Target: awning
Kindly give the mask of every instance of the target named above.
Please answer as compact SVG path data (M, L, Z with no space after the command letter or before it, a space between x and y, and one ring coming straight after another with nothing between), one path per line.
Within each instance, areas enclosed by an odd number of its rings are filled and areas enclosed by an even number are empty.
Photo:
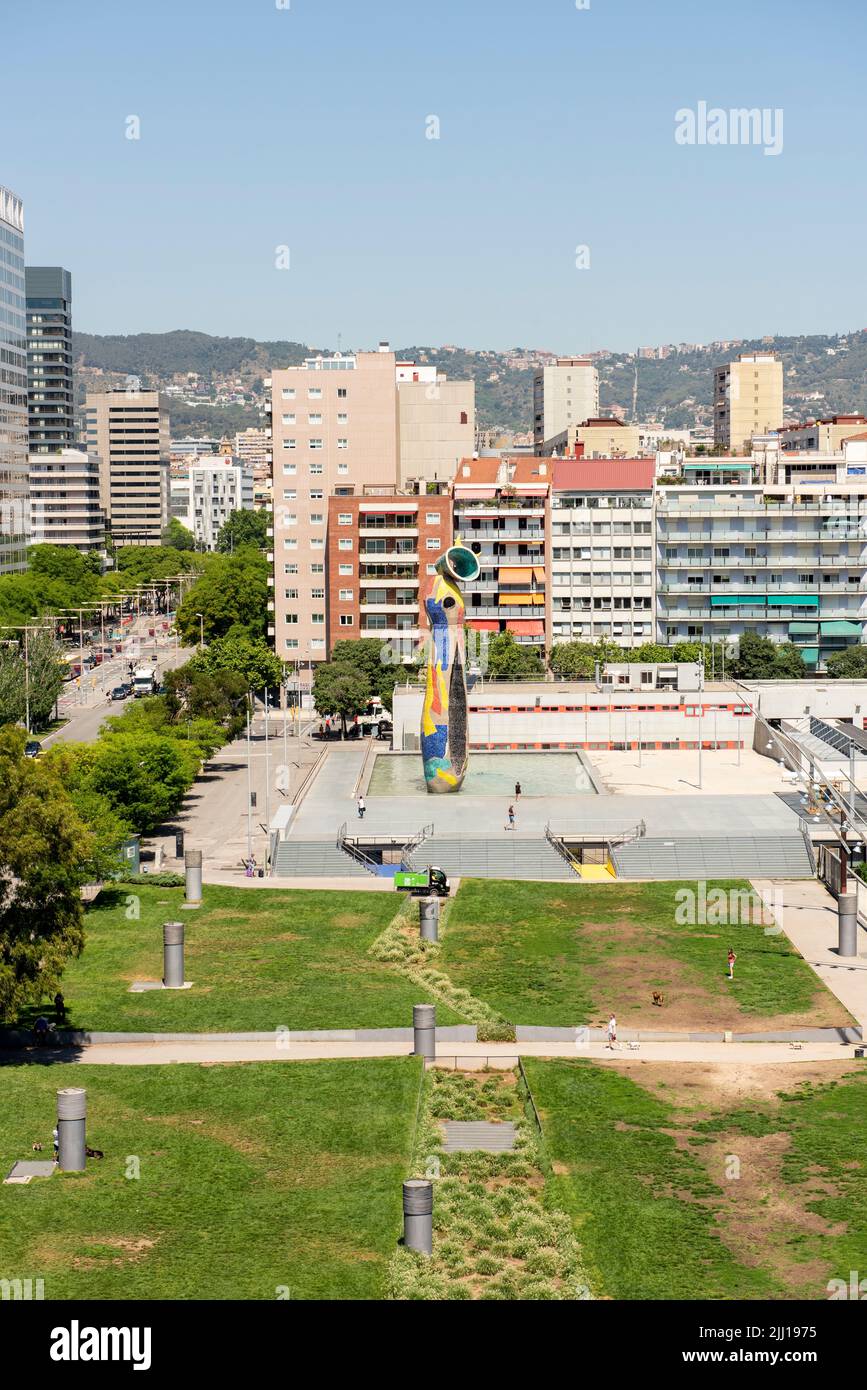
M779 607L819 607L819 595L790 595L776 594L767 596L768 606Z
M533 565L533 576L536 581L544 583L546 578L546 574L544 566Z
M498 578L500 583L510 585L520 584L524 585L529 584L534 571L531 567L518 567L500 566L498 573Z
M500 628L500 624L498 620L475 620L469 619L467 625L470 629L480 632L499 632Z
M814 636L818 635L818 623L814 622L793 622L789 624L789 635Z
M755 605L764 605L765 599L764 594L752 595L724 594L726 595L715 595L711 596L711 604L713 607L720 606Z
M534 606L544 606L545 600L544 594L534 593L509 594L501 593L498 595L499 605L523 606L521 605Z
M454 491L454 495L455 501L488 499L496 497L497 491L496 486L466 488L456 483Z
M724 470L751 470L753 466L752 460L714 459L703 459L683 463L683 471L700 469L699 470L715 469Z
M851 636L860 638L862 631L862 624L839 619L838 621L827 621L820 624L820 636Z
M531 635L544 636L544 622L540 620L509 620L507 623L507 630L519 635Z
M806 648L800 649L802 658L806 665L817 665L819 654L818 648L813 648Z

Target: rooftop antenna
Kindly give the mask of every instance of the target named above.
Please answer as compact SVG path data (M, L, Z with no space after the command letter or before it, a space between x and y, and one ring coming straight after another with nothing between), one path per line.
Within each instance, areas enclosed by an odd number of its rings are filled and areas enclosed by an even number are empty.
M342 334L338 332L337 339L337 355L340 356L342 348Z

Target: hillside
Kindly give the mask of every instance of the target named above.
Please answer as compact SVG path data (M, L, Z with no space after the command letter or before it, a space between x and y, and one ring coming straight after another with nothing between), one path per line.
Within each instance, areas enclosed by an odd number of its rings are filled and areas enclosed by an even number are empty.
M713 368L741 351L774 349L784 361L787 415L794 419L843 412L867 412L867 334L866 330L843 335L745 340L727 348L695 348L673 352L665 358L639 358L634 354L599 354L601 411L624 413L625 417L680 428L711 423ZM309 354L331 350L287 340L260 343L251 338L224 338L187 330L164 333L108 336L75 333L73 337L79 402L86 390L112 381L122 385L128 375L140 377L143 387L182 388L187 399L172 401L172 434L217 434L260 423L265 400L262 382L273 368L298 364ZM484 429L526 433L532 427L532 373L549 354L518 348L503 352L414 346L397 348L398 356L436 365L451 377L475 379L479 426Z

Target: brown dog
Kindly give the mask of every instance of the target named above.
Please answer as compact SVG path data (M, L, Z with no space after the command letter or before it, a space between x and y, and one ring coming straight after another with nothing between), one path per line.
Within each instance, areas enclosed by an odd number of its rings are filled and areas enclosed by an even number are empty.
M661 991L655 990L652 994L652 1004L661 1008L664 1004L664 995Z

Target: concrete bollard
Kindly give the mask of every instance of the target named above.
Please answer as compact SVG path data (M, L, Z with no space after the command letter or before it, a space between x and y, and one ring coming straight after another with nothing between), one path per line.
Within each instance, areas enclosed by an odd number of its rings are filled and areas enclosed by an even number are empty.
M858 923L857 916L857 893L851 892L839 894L837 903L838 913L838 955L842 957L858 957L857 942Z
M202 902L202 850L187 850L185 854L185 905L199 907Z
M413 1020L414 1038L413 1055L420 1056L428 1060L434 1060L436 1051L436 1010L434 1005L423 1004L413 1006Z
M58 1160L60 1169L64 1171L84 1171L86 1162L86 1090L79 1088L68 1088L57 1091Z
M164 951L164 966L163 983L165 988L174 989L183 988L185 980L184 953L184 924L180 922L166 922L163 927Z
M420 933L421 939L433 942L438 942L438 931L440 912L440 901L438 897L419 898L419 911Z
M432 1255L432 1233L433 1187L432 1182L428 1180L413 1179L403 1182L404 1244L406 1248L428 1256Z

